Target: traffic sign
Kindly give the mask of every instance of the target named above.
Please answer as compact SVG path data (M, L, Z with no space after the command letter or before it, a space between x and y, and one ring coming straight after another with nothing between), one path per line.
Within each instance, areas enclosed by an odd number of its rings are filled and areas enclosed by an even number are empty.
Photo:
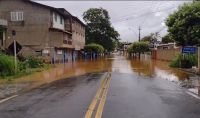
M183 47L182 49L182 53L191 54L195 54L197 50L197 48L195 47Z

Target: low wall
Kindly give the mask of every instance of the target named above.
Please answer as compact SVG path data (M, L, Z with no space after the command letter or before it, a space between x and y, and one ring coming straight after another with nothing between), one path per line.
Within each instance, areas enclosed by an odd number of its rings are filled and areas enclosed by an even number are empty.
M152 53L152 58L154 59L166 61L171 61L176 58L177 55L180 54L181 50L181 48L177 48L175 49L161 49L153 50Z

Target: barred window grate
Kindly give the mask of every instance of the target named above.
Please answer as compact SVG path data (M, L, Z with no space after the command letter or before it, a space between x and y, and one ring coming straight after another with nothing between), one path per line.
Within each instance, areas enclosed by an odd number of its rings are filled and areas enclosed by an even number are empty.
M24 19L24 13L22 12L11 12L11 21L23 21Z

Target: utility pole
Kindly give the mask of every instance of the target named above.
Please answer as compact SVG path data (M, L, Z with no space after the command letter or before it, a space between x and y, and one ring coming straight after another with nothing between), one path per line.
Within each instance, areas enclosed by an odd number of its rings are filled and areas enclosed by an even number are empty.
M141 39L140 38L141 27L139 25L139 43Z
M141 28L139 24L139 43L141 39L140 40L141 36L140 37ZM140 58L140 51L139 53L139 60Z

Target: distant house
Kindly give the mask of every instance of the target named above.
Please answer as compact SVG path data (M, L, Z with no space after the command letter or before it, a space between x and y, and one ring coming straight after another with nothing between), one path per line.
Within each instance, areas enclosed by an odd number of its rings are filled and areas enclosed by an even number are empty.
M18 54L27 55L35 55L45 57L50 60L61 61L71 61L77 58L77 53L84 47L85 43L85 25L77 18L72 15L66 10L63 8L56 8L41 4L28 0L0 0L0 28L3 29L3 36L0 35L1 47L9 51L13 51L12 47L14 38L21 47ZM73 23L77 22L78 25L81 24L80 26L81 30ZM78 36L74 36L74 32L79 32Z

